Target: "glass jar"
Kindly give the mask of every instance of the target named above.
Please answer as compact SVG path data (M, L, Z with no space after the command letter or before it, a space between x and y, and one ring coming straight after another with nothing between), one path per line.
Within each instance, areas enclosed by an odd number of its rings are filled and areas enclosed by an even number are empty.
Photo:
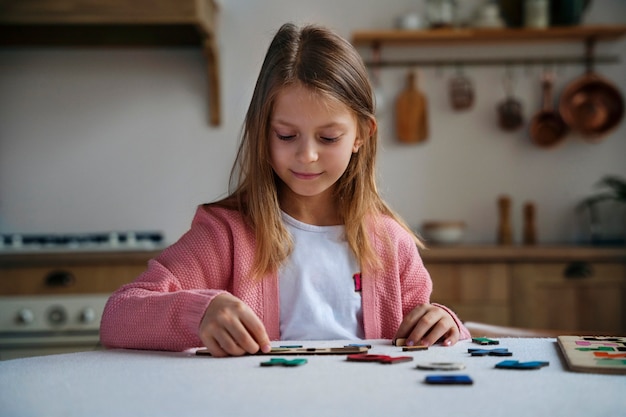
M528 28L548 28L550 20L549 0L525 0L524 7L524 25Z
M426 17L430 28L441 28L454 26L456 16L457 8L456 0L426 0Z

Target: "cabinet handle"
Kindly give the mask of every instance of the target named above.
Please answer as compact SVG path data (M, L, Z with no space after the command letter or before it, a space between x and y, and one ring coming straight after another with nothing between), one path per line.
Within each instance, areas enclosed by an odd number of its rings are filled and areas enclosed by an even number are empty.
M563 275L566 279L581 279L590 278L594 275L594 271L592 265L587 262L579 261L575 261L567 265L564 270Z
M58 288L59 287L69 287L75 283L75 277L70 271L57 270L49 273L45 278L44 282L46 287Z

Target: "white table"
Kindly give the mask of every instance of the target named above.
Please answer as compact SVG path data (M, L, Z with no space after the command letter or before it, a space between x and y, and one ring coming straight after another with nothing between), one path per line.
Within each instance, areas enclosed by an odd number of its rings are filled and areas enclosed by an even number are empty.
M500 345L486 348L505 347L515 354L511 357L470 357L466 349L480 347L468 340L451 347L436 346L424 351L407 353L383 340L369 341L373 346L370 352L395 356L410 355L415 361L390 365L347 362L344 356L307 356L308 363L298 367L261 367L259 363L271 357L250 356L222 359L198 356L190 352L167 352L116 350L87 352L0 361L0 415L13 417L30 416L145 416L149 417L168 416L241 416L312 417L341 416L419 416L558 416L613 417L626 415L626 376L577 373L568 370L558 350L555 339L524 339L500 338ZM472 377L474 384L470 386L435 386L423 384L424 376L442 372L417 370L415 365L422 362L464 362L467 369L446 374L465 373ZM550 361L549 367L522 371L495 369L493 365L505 359ZM299 344L309 347L344 346L346 341L276 342L273 346Z

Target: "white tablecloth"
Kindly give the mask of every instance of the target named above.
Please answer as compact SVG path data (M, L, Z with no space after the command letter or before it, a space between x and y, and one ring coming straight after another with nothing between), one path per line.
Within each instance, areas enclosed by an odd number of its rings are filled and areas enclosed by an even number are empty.
M578 373L569 371L559 352L555 339L525 339L503 338L498 347L507 348L515 354L511 357L470 357L466 349L480 346L465 340L452 347L435 346L427 350L407 353L385 341L368 341L374 345L370 352L395 356L410 355L414 361L390 365L347 362L344 356L307 356L308 364L297 367L261 367L259 363L271 357L251 356L221 359L195 355L191 352L167 352L116 350L87 352L0 361L0 415L13 417L30 416L129 416L138 417L179 416L183 417L232 416L312 417L331 416L478 416L509 417L522 416L613 417L626 415L626 376ZM469 374L475 382L470 386L434 386L423 383L425 375L448 374ZM495 369L493 365L505 359L550 361L549 367L522 371ZM467 368L462 371L444 372L418 370L415 365L422 362L463 362ZM346 341L278 342L273 345L301 344L307 347L344 346Z

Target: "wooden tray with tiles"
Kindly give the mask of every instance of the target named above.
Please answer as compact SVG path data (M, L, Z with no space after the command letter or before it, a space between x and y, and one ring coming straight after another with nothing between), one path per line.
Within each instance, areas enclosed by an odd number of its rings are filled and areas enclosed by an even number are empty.
M608 337L596 336L558 336L557 339L559 347L565 358L568 366L572 371L594 373L626 374L626 336L621 337L606 336Z

